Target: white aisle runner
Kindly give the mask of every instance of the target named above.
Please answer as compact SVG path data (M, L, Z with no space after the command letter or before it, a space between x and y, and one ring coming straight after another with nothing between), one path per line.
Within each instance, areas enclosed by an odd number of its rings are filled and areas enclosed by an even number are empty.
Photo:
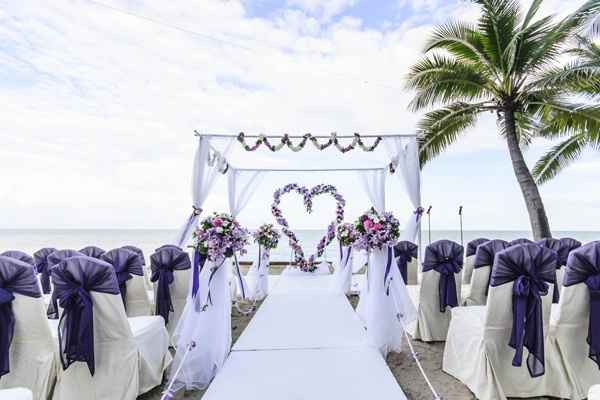
M344 295L329 293L329 282L332 276L285 276L280 279L236 343L228 359L207 390L203 400L332 400L336 399L353 400L402 400L406 398L379 352L366 344L366 334L359 320Z

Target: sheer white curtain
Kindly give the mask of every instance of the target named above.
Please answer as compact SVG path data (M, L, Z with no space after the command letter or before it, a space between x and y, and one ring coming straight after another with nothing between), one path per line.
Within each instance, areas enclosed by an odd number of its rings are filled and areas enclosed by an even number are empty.
M175 243L181 247L186 243L191 233L193 228L197 223L200 217L201 209L208 196L212 190L216 181L226 167L226 159L236 138L229 138L224 141L224 150L220 152L213 151L213 155L211 157L211 138L200 135L197 149L194 158L192 177L192 204L194 209L180 230Z
M246 207L253 194L254 194L267 173L267 171L247 170L239 170L232 167L228 172L228 200L230 211L233 217L237 217L242 210ZM235 286L235 293L243 298L251 298L252 294L246 281L239 268L239 264L235 261L233 266L235 278L234 282ZM264 279L268 279L266 276Z
M420 214L415 212L421 207L421 192L420 167L417 141L415 137L385 137L384 141L387 151L396 170L395 174L402 182L413 206L413 210L402 228L401 240L415 241L419 230Z
M364 189L373 207L379 212L385 211L385 186L386 170L382 168L383 169L378 169L361 171L357 171Z

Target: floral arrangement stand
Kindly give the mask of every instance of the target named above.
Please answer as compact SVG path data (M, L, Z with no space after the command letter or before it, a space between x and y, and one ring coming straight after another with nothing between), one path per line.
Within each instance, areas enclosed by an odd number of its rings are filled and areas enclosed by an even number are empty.
M188 390L206 388L226 359L231 347L231 293L229 289L229 274L227 269L232 267L243 292L246 287L237 262L237 254L245 254L249 238L249 232L238 223L231 215L222 213L213 213L201 221L194 233L194 252L192 294L188 299L182 315L173 335L177 350L171 370L170 387L176 390L183 388ZM194 348L189 345L195 343ZM178 376L176 370L181 372Z
M268 284L269 270L270 252L277 247L280 237L279 232L274 228L273 224L263 224L253 233L254 241L259 245L258 258L251 266L246 276L249 288L248 299L255 301L264 299L268 294Z
M285 186L275 191L273 203L271 209L274 216L278 224L282 226L282 232L288 237L290 246L292 250L294 258L293 262L297 268L304 272L313 272L317 271L318 265L316 259L322 256L326 248L335 237L336 225L343 223L344 215L345 200L335 187L331 185L320 184L310 189L294 183ZM283 195L293 192L302 195L305 208L308 213L312 213L313 199L319 195L328 194L332 196L336 202L336 214L335 219L328 224L326 232L321 238L317 246L317 250L306 259L305 253L295 233L290 229L289 225L280 208L281 199Z
M349 294L351 291L352 279L352 272L353 257L352 246L357 238L358 234L352 223L344 223L337 226L337 236L339 247L339 255L337 267L334 272L334 276L332 282L332 291L338 293Z
M367 337L370 344L379 349L384 356L391 351L401 352L402 337L404 333L404 327L417 319L417 312L411 301L394 258L393 247L400 237L399 222L391 213L385 212L379 213L372 207L354 222L356 237L353 243L354 248L366 251L368 255L368 260L365 284L361 292L357 312L367 327Z

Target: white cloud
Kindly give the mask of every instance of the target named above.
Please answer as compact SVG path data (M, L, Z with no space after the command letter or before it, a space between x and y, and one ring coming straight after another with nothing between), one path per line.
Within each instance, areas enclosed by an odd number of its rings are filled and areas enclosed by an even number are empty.
M69 2L12 2L0 12L0 101L3 105L0 155L2 227L115 227L177 227L189 210L189 185L194 128L206 132L333 132L413 132L419 116L406 110L411 94L403 90L403 76L418 57L432 23L421 15L380 31L364 27L359 19L342 16L355 1L301 1L267 19L248 16L241 1L166 2L103 0L108 5L166 23L170 28L81 0ZM457 202L469 199L474 212L490 219L479 219L476 226L528 227L521 202L509 165L502 158L497 166L508 176L504 190L511 191L517 212L512 220L489 209L501 210L506 197L474 188L466 160L483 152L505 155L503 143L498 139L492 117L485 120L448 153L424 171L426 201L452 210ZM268 216L269 189L265 187L244 217L253 224ZM451 15L469 15L464 2L437 4L436 19ZM361 194L347 177L342 182L356 212L367 205ZM392 208L409 209L395 180L389 196ZM207 208L225 208L226 198L222 193L211 197ZM440 215L437 227L454 227L453 217ZM458 183L455 189L444 186L450 181ZM285 177L270 184L285 183ZM557 215L564 211L552 205ZM320 177L334 181L340 177Z

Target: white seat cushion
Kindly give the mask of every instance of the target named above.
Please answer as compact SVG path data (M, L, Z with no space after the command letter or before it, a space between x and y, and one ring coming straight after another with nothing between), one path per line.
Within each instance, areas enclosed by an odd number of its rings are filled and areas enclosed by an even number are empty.
M12 388L8 389L0 390L0 400L33 400L33 395L31 390L23 388Z

